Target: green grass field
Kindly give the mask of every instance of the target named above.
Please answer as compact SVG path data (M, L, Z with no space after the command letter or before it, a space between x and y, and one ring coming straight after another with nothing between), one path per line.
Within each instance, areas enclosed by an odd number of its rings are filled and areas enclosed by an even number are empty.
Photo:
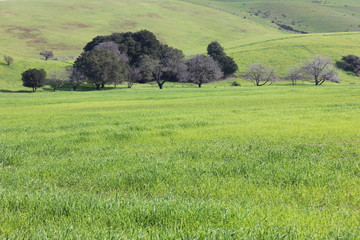
M348 54L360 55L359 4L356 0L303 1L287 0L270 1L156 0L106 0L102 1L0 0L0 56L9 55L16 60L10 67L0 60L0 239L307 239L358 239L360 234L360 130L360 78L340 70L340 84L327 83L317 87L304 81L293 87L289 81L276 83L269 87L255 87L248 81L235 78L203 85L200 90L195 84L166 83L162 91L154 84L136 84L129 90L124 83L114 90L111 86L97 92L87 84L75 92L66 87L54 93L48 86L34 94L22 86L21 73L30 68L43 68L48 72L70 67L84 45L97 35L145 29L154 32L161 41L184 51L186 55L205 53L208 44L216 39L239 65L239 75L253 62L266 62L283 77L290 67L317 55L329 57L335 61ZM312 32L305 35L281 31L271 22L274 18L297 29ZM52 50L60 60L43 61L39 55L41 50ZM240 83L240 87L230 87L233 81Z
M103 91L14 94L0 94L0 153L0 238L11 239L195 239L357 239L360 233L359 210L360 107L359 86L325 86L316 88L307 85L294 87L280 86L261 88L249 87L203 88L133 89L123 89Z

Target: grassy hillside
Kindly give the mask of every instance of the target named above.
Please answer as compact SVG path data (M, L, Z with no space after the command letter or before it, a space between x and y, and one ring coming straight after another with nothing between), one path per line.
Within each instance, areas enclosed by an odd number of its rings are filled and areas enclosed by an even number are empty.
M70 65L73 60L81 51L83 46L95 36L114 32L133 31L145 29L155 32L160 40L173 46L182 49L188 55L196 53L204 53L208 44L214 40L219 41L230 55L235 58L240 66L240 71L244 71L247 66L255 61L267 62L278 70L280 74L284 74L290 66L315 55L322 55L331 57L335 60L339 60L344 54L360 54L360 35L356 33L317 34L305 35L295 34L278 30L275 26L251 17L245 18L241 15L231 14L221 9L212 8L183 1L171 0L164 1L154 0L129 1L125 0L115 1L110 0L102 1L73 1L69 0L61 1L39 0L29 1L19 0L0 1L0 14L4 24L0 25L0 55L8 55L13 56L15 60L14 65L10 66L0 64L0 89L13 90L22 90L20 79L20 73L31 67L44 67L48 70L55 69L61 69ZM39 54L43 50L52 50L61 61L41 62ZM221 2L215 3L236 10L241 1ZM343 83L356 83L359 79L342 73ZM355 6L355 2L349 3Z
M360 150L359 146L360 112L359 86L324 86L320 87L298 86L257 88L251 87L207 89L137 89L84 92L68 92L25 94L0 94L0 223L0 238L9 239L237 239L357 239L359 235L359 166Z
M259 0L255 1L247 0L235 0L231 1L223 0L184 0L187 2L198 4L241 16L269 26L275 27L275 23L284 24L298 30L312 33L360 31L360 2L356 0L321 0L317 1L307 0Z

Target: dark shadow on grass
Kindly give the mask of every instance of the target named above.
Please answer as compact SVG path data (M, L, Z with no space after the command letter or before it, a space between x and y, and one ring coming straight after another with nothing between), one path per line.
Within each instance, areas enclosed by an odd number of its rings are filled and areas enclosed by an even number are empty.
M0 93L32 93L34 92L30 90L29 92L29 90L25 90L13 91L5 89L0 89Z

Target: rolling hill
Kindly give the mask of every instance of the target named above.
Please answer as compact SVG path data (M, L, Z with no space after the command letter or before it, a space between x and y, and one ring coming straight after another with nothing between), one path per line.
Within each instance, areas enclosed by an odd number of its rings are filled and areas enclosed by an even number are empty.
M214 40L219 41L240 66L240 71L244 71L247 66L255 61L261 61L271 64L281 73L285 73L290 66L318 54L331 57L335 60L339 60L344 54L360 54L360 32L346 32L345 28L335 28L334 26L342 21L335 19L327 22L322 28L325 32L342 31L330 34L326 33L296 34L292 32L281 30L267 18L250 14L248 10L260 8L262 12L270 6L278 11L270 11L273 17L285 11L291 13L291 6L298 4L293 1L259 1L255 3L248 1L204 1L152 0L130 1L123 0L89 1L62 1L40 0L27 1L21 0L0 1L0 13L2 21L0 28L0 55L9 55L15 58L14 65L8 66L0 64L0 89L18 90L22 88L19 83L20 73L31 67L42 67L47 70L63 68L70 65L75 57L79 55L83 46L95 36L119 32L147 29L155 33L161 41L183 50L186 55L205 52L208 43ZM323 32L313 26L319 26L317 19L323 19L321 14L325 11L310 12L299 7L298 15L291 15L294 17L305 18L313 24L306 28L298 28L312 32ZM360 4L350 1L337 1L336 6L347 5L348 7L334 8L335 3L326 2L319 9L333 9L339 11L354 9ZM58 61L42 61L39 52L43 50L53 50ZM358 79L342 73L343 78L345 83L356 83ZM304 1L301 6L316 6L320 4ZM313 15L313 20L304 13ZM285 20L282 24L289 24ZM356 13L353 17L356 22ZM281 9L277 7L280 3ZM350 30L359 30L355 28Z

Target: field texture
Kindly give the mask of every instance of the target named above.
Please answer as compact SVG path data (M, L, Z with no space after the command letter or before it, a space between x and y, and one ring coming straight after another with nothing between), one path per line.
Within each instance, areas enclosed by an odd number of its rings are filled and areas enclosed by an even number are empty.
M70 92L23 94L0 94L0 238L11 239L239 239L357 239L360 234L359 210L360 106L359 86L330 86L316 87L311 86L281 87L186 88L158 89L122 89L97 92Z

